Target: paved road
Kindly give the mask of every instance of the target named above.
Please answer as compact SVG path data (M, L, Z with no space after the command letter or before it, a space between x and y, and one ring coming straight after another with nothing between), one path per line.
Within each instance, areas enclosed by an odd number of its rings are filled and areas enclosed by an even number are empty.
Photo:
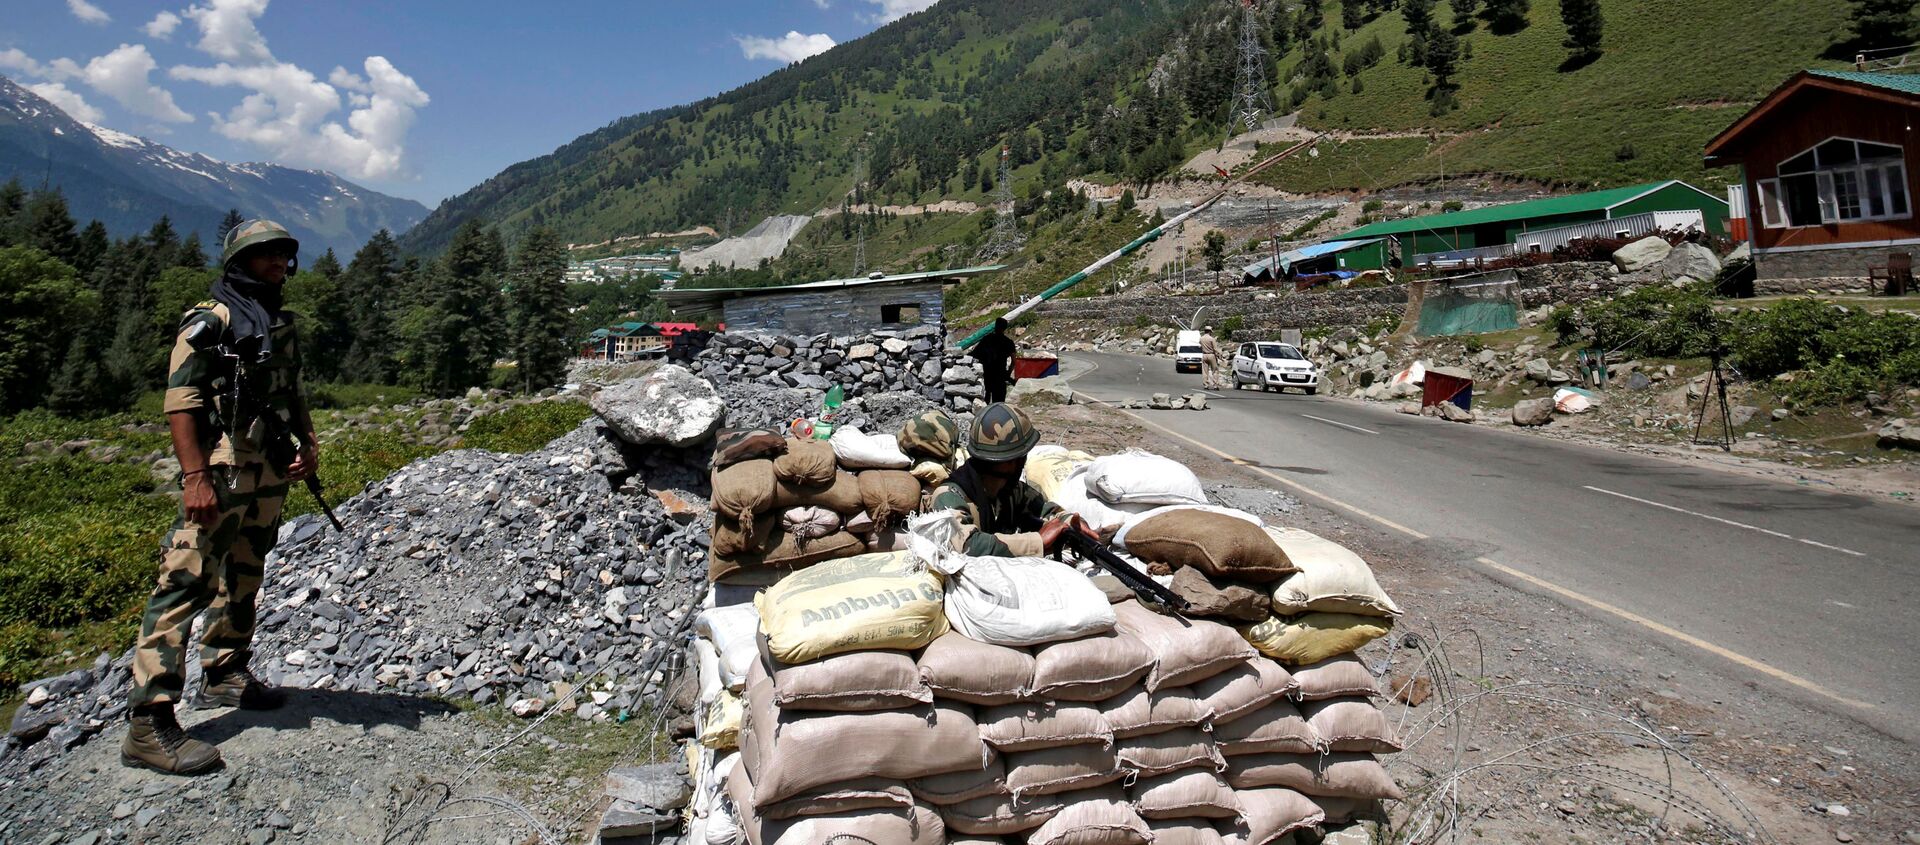
M1449 561L1470 561L1657 638L1688 643L1744 674L1913 742L1920 737L1920 509L1518 433L1448 423L1324 396L1265 394L1252 389L1217 392L1206 413L1139 411L1142 418L1424 536ZM1076 391L1106 400L1199 390L1199 375L1174 373L1168 359L1075 352L1066 363Z

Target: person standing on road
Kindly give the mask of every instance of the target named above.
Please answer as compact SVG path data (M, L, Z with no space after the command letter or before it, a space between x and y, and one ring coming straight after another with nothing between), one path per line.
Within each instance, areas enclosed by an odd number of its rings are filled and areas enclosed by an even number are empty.
M1221 385L1218 373L1219 345L1211 325L1204 327L1200 341L1203 384L1204 389L1220 389Z
M277 540L283 503L291 483L311 477L318 468L317 443L299 384L300 356L293 315L282 308L283 284L296 266L298 243L282 225L254 219L227 233L222 254L222 275L212 285L211 298L185 313L172 350L164 407L183 478L179 514L162 543L158 581L145 610L136 649L129 705L130 728L122 748L123 764L177 774L198 774L219 767L222 756L213 745L187 736L174 714L185 687L187 639L196 616L209 612L201 649L202 681L192 701L197 708L228 706L259 710L282 707L287 697L250 672L251 643L265 559Z
M970 354L981 365L986 396L984 400L990 404L1005 401L1007 388L1012 381L1013 360L1017 352L1016 344L1007 333L1009 323L1003 318L996 318L993 330L976 344Z

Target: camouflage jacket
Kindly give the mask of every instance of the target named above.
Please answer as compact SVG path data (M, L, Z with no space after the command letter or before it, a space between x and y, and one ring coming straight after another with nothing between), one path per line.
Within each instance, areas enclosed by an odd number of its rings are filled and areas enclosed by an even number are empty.
M226 305L213 301L200 302L184 314L172 348L163 407L167 413L205 409L212 424L211 431L202 431L203 445L209 448L209 464L240 465L264 462L270 414L292 432L294 407L301 394L300 377L301 358L294 318L290 312L279 312L271 329L273 354L268 361L253 366L252 385L258 395L248 401L260 414L245 431L229 432L237 409L229 407L234 369L232 362L221 353L229 314ZM202 337L223 338L210 344L202 342L199 348L188 339L197 329Z
M1045 551L1037 531L1045 521L1063 509L1050 501L1036 488L1023 480L1009 484L998 497L981 503L967 491L979 489L977 475L970 465L964 465L947 481L934 491L929 508L935 511L951 509L959 512L962 525L963 551L971 556L1039 556Z

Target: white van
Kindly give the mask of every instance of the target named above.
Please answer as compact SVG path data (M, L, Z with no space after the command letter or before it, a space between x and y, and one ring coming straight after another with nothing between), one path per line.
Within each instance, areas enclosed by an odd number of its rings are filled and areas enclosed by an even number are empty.
M1175 372L1201 371L1203 358L1201 342L1201 332L1197 330L1181 330L1176 333L1175 352Z

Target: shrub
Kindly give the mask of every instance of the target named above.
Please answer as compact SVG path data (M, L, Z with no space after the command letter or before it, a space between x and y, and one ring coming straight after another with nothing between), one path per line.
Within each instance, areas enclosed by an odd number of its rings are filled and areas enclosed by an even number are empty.
M1447 200L1442 205L1442 212L1453 212L1462 210L1464 207L1464 202L1456 200Z
M1465 351L1469 354L1476 354L1486 349L1485 343L1479 335L1470 335L1465 338L1463 343Z
M410 387L391 385L344 383L320 383L307 386L307 396L310 408L316 410L333 410L359 408L377 404L388 405L400 404L420 398L424 394Z
M592 414L592 410L580 402L536 402L517 406L478 418L472 422L462 439L462 446L500 452L531 452L541 448L554 439L571 431Z
M1362 210L1365 213L1370 213L1377 212L1384 208L1384 201L1376 198L1367 200L1363 203Z
M1242 315L1231 315L1221 322L1219 337L1226 338L1230 338L1240 331L1244 328L1244 319Z

